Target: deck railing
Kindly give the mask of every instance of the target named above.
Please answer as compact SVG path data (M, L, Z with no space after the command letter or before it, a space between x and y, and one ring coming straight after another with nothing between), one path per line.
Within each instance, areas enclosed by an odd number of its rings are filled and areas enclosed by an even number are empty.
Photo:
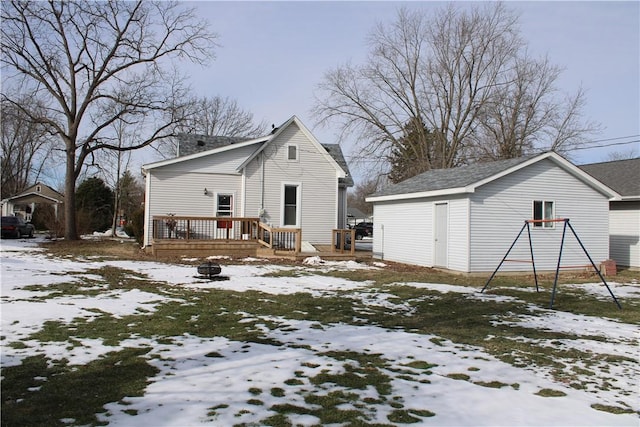
M348 252L352 255L356 254L355 253L355 229L332 229L332 252L338 252L343 253Z
M290 251L298 253L301 252L302 240L302 236L301 229L281 228L271 227L263 223L258 223L258 242L265 247L276 250Z
M165 216L154 216L152 219L152 236L154 240L176 239L195 240L257 240L259 219L257 218L235 217L187 217L171 215Z
M182 239L190 241L256 241L266 248L282 251L301 252L302 240L301 229L283 228L272 227L260 222L258 218L232 217L190 217L170 215L152 217L152 236L154 241L177 239Z

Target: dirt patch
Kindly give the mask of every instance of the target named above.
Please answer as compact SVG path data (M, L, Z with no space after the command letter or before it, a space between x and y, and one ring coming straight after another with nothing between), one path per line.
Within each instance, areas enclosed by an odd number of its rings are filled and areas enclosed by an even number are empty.
M105 238L97 238L74 241L54 240L45 242L40 245L47 249L52 255L59 256L94 257L105 257L128 260L153 261L177 264L199 264L203 260L199 258L167 257L155 256L142 250L139 244L131 239ZM431 268L387 261L383 261L387 273L395 272L400 274L407 280L417 280L426 278L452 284L465 283L483 286L489 274L469 275ZM577 283L595 280L599 281L598 277L592 270L582 272L561 272L560 281ZM521 282L533 285L533 274L498 274L497 276L503 277L510 282ZM303 261L280 258L269 258L268 263L279 265L304 266ZM637 280L637 272L627 271L620 271L615 280L622 283ZM242 258L235 257L214 259L216 263L224 265L242 263ZM553 282L554 273L542 273L537 276L540 281ZM374 264L377 260L365 259L358 260L365 264ZM380 276L376 271L362 272L363 275Z
M154 258L146 254L135 241L126 239L106 239L76 240L78 241L57 240L52 240L41 243L41 247L45 248L50 254L57 256L63 256L92 257L100 256L131 260L150 260Z

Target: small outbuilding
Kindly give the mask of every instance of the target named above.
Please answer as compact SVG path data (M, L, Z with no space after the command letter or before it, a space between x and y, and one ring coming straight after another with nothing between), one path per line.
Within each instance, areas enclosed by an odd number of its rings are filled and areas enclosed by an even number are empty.
M609 223L610 257L620 266L636 270L640 269L640 158L629 159L581 165L580 168L613 189L621 195L620 200L612 200L609 204Z
M373 203L374 229L373 258L431 267L438 267L466 273L489 272L494 270L518 235L526 220L568 219L596 265L609 258L609 201L619 199L619 194L556 153L548 152L538 155L471 165L450 169L432 170L398 183L370 196L366 200ZM537 271L556 270L563 230L563 222L533 222L530 233ZM529 240L526 236L517 240L509 256L511 261L501 267L501 271L532 271ZM576 239L567 236L563 247L562 266L580 269L589 265L589 261Z

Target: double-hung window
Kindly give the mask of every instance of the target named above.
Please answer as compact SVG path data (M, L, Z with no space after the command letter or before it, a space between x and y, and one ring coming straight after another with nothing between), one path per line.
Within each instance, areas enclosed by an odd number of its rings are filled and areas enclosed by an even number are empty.
M555 219L554 203L553 201L533 200L533 220L536 221L552 220ZM543 228L554 228L554 222L534 222L533 225L534 227Z
M284 208L283 223L284 226L297 226L298 208L298 186L294 185L284 185L284 203L283 210Z

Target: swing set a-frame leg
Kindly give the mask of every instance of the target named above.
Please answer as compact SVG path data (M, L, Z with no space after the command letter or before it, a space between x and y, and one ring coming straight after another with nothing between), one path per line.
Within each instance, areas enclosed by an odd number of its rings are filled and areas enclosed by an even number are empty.
M569 227L573 233L588 259L610 294L619 309L622 309L621 305L617 299L608 285L605 279L598 268L596 266L583 244L579 238L577 234L567 219L566 223Z
M564 241L567 225L571 231L585 254L589 260L593 268L600 278L619 309L622 309L621 305L613 293L600 271L596 266L577 234L575 230L570 223L568 219L564 219L564 225L558 261L552 294L550 304L550 309L552 309L555 295L559 272L561 260Z
M564 242L568 220L565 218L562 236L560 245L558 261L555 276L550 302L549 308L552 310L555 297L560 268L561 262L562 253L564 245Z
M600 278L619 309L623 309L613 293L600 271L597 267L574 229L568 219L556 219L554 220L526 220L525 223L502 259L485 284L481 291L482 293L486 289L491 281L495 276L497 272L505 261L526 227L529 240L529 246L530 250L536 289L539 292L538 282L532 243L529 222L537 223L556 222L564 222L563 230L558 259L549 308L553 310L553 305L556 293L560 267L567 226L568 226L596 272Z
M531 234L529 223L528 221L525 221L526 226L528 235L531 258L535 284L536 288L536 292L539 292L539 289L537 275L534 256L532 243Z
M484 286L481 291L481 294L486 289L493 278L499 269L505 261L511 250L512 250L520 236L526 227L529 232L529 227L528 222L525 221L525 223L509 248L503 258L489 278ZM529 242L531 246L530 233L529 235ZM533 252L531 247L532 258L533 260ZM537 277L536 279L536 290L537 288ZM534 275L535 273L535 265L534 267Z

